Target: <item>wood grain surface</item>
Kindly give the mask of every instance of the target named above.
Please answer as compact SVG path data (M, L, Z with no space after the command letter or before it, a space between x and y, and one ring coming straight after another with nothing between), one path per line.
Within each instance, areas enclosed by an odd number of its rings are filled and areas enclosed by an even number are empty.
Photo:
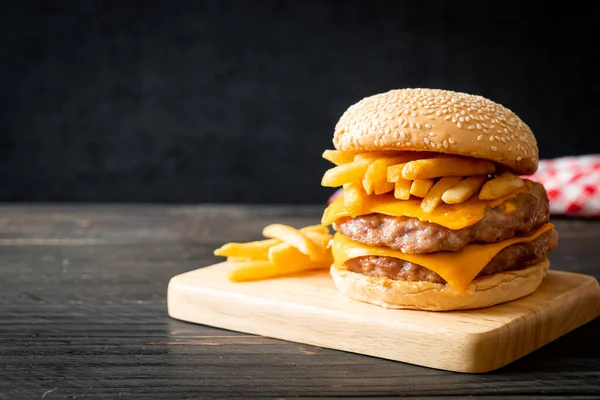
M595 277L561 271L550 271L538 289L530 296L493 307L475 310L440 313L409 310L392 310L351 300L337 291L328 270L311 271L276 279L240 283L229 282L227 273L236 265L224 262L175 276L169 281L167 302L169 315L180 320L346 351L450 371L474 373L488 372L504 366L600 316L600 287Z
M600 391L600 322L599 318L497 371L477 375L454 373L300 344L185 323L167 317L166 286L172 276L220 261L211 251L225 241L258 239L261 227L275 221L300 226L319 221L322 207L222 206L77 205L0 206L0 399L134 398L265 397L311 397L400 396L429 398L477 396L495 399L506 394L529 399L556 398L597 398ZM560 245L550 256L553 268L592 275L600 279L600 222L553 219L560 234Z

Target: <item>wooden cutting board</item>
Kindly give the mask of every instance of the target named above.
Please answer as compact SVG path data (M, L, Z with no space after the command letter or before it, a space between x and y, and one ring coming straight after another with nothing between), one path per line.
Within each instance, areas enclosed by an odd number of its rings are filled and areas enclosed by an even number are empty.
M168 289L168 312L171 317L190 322L389 359L445 370L474 373L492 371L523 356L597 317L600 313L600 288L596 279L585 275L550 270L539 289L528 297L486 309L455 312L434 312L403 310L391 310L351 300L338 293L327 271L317 271L289 277L253 282L233 283L226 280L226 270L232 266L222 263L172 277Z

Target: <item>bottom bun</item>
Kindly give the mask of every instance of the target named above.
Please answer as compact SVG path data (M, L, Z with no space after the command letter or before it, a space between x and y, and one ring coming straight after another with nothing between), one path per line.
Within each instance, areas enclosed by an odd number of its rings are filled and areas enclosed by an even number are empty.
M337 268L332 265L330 272L337 287L342 293L353 299L387 308L443 311L460 310L482 308L517 299L529 295L537 289L545 276L550 262L546 260L521 270L507 271L476 278L464 292L458 291L446 284L435 283L423 281L409 281L395 280L384 277L375 277Z

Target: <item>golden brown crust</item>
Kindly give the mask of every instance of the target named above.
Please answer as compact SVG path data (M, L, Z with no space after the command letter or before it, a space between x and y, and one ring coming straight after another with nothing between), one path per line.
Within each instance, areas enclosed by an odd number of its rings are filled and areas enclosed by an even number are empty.
M388 278L368 276L358 273L336 268L332 265L330 272L337 287L342 293L353 299L381 306L386 308L443 311L483 308L513 300L529 295L537 289L545 276L550 262L546 259L540 263L521 270L507 271L475 279L464 292L458 291L445 284L426 282L418 282L394 280Z
M538 150L536 140L529 127L512 111L484 97L456 92L434 89L398 89L368 97L351 106L342 116L336 126L333 141L335 149L351 152L360 152L390 150L430 151L488 159L496 162L519 174L530 174L536 171L538 163Z

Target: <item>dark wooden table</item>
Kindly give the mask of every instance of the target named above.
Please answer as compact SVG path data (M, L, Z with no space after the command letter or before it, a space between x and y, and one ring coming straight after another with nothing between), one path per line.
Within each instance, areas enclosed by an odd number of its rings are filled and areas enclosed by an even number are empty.
M275 397L413 396L426 397L475 395L496 399L501 394L530 399L562 397L591 398L600 395L600 318L504 368L488 374L472 375L454 373L180 322L167 317L165 294L170 276L217 262L211 251L224 242L257 239L263 226L275 221L300 226L318 222L322 207L220 206L136 206L104 205L22 206L0 205L0 399L120 398ZM551 254L552 268L600 276L600 221L555 220L561 236L559 248Z

